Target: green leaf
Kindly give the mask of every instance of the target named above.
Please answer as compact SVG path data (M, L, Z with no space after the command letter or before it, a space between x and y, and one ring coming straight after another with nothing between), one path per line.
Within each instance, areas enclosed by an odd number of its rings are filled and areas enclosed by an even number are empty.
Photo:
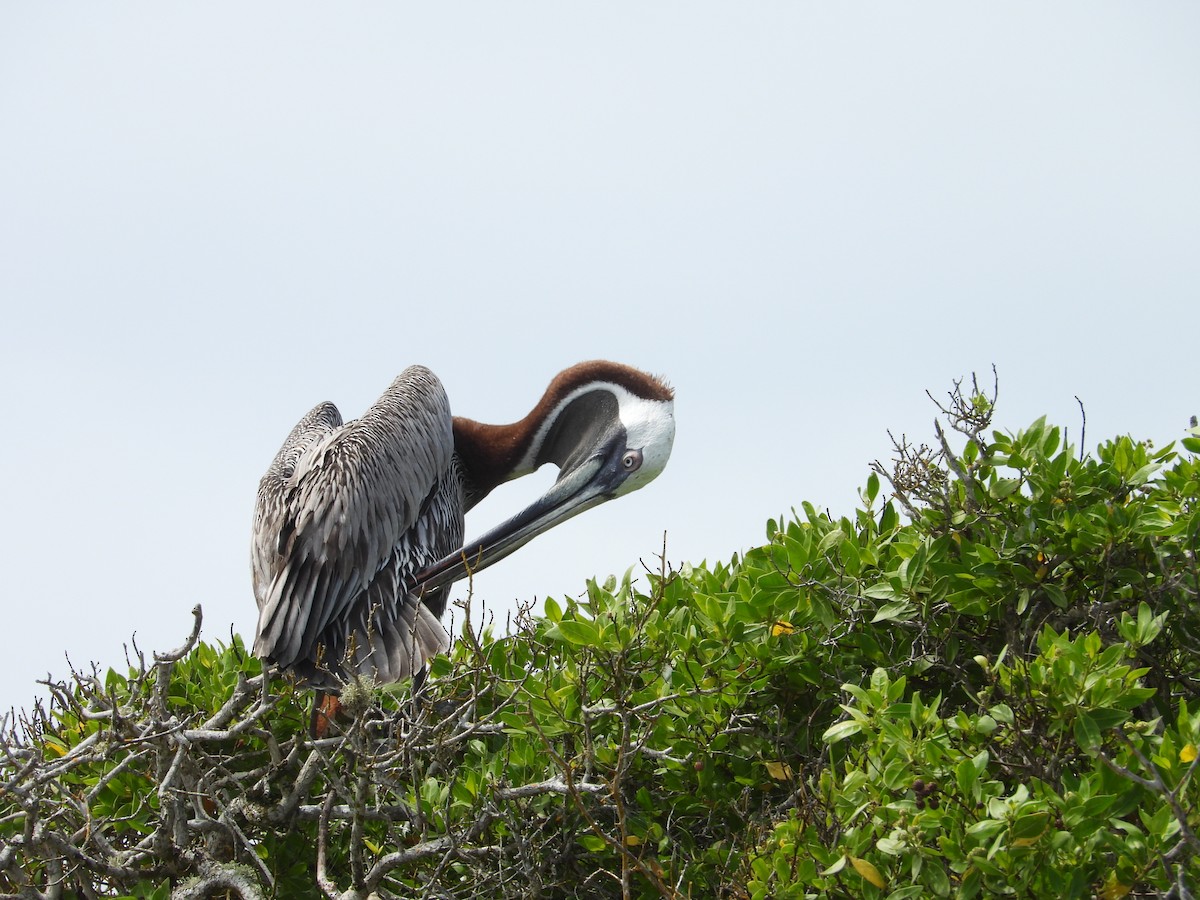
M998 729L998 724L992 716L984 714L978 717L975 724L975 731L982 736L989 736Z
M559 622L554 629L561 638L570 643L582 646L594 646L598 644L599 633L594 623L584 620L573 620L567 619Z
M1090 714L1084 711L1080 711L1075 719L1074 732L1076 740L1080 748L1086 751L1097 749L1100 745L1102 740L1101 733L1096 721Z
M837 528L833 528L826 532L817 546L817 555L823 555L828 554L832 549L839 545L844 536L843 532Z
M1012 829L1012 837L1016 840L1027 840L1039 837L1046 831L1049 820L1049 812L1037 812L1019 816L1014 823Z
M853 720L844 720L829 727L822 736L823 741L828 744L832 744L842 740L860 732L861 730L861 723Z
M830 865L819 873L823 876L828 876L837 874L842 871L848 861L848 856L842 855Z
M1147 603L1143 601L1139 603L1137 621L1137 639L1139 644L1143 646L1152 642L1160 633L1169 613L1165 612L1155 616Z
M862 596L874 599L894 600L903 599L904 595L896 592L889 583L878 583L869 586L862 591Z
M951 887L950 879L944 864L940 860L934 859L923 870L926 874L926 878L933 895L937 897L945 897L950 895Z
M879 609L871 620L871 624L887 621L902 617L907 613L911 612L911 605L906 599L885 604Z
M603 838L590 834L583 834L578 837L579 844L590 852L597 853L603 851L607 845Z
M879 479L876 473L873 470L868 477L866 495L866 501L868 505L872 504L878 495L880 486Z
M956 782L960 792L967 798L976 798L977 794L976 790L978 783L978 774L971 760L965 759L960 762L955 770Z
M1018 491L1021 486L1021 479L996 478L993 483L989 485L989 492L993 498L999 500L1007 498Z
M899 521L899 516L892 501L890 499L884 506L880 514L879 529L880 533L884 535L889 535L897 528Z
M966 828L966 834L982 844L1004 831L1006 825L1001 819L987 818L973 823Z

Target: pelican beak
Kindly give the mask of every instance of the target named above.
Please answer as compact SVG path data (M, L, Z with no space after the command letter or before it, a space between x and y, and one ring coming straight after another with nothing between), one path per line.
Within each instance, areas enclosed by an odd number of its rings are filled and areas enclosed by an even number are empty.
M415 574L413 588L419 593L449 584L499 561L545 531L570 518L607 501L641 487L658 475L666 463L674 433L673 420L668 429L660 429L651 447L633 448L628 446L629 433L622 427L609 428L592 452L562 470L554 485L541 497L526 508L482 536Z
M563 472L552 487L541 497L520 512L473 541L416 574L413 579L420 592L451 583L491 565L515 551L541 533L574 516L617 496L616 491L629 475L621 466L621 453L591 456L572 469Z

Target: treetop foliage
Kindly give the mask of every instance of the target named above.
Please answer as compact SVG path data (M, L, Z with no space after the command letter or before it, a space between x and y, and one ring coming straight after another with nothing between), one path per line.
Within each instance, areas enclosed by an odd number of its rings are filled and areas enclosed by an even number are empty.
M6 720L0 747L0 894L12 897L437 897L767 897L1187 896L1200 877L1200 787L1196 783L1200 722L1200 570L1200 432L1162 449L1122 435L1083 455L1042 419L1015 433L992 429L994 397L959 384L941 406L931 446L895 441L895 460L873 465L854 515L837 519L809 504L768 524L766 543L725 563L658 567L643 578L590 582L581 598L547 599L541 617L526 610L508 635L466 619L451 655L437 658L420 698L403 686L350 685L343 696L347 714L329 738L308 736L311 694L262 669L236 636L227 646L197 643L200 619L185 646L116 671L78 671L52 687L50 707Z

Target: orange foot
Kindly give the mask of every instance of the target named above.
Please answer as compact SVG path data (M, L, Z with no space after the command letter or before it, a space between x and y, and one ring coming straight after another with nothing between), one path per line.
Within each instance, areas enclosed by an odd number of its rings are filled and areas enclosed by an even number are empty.
M313 737L319 739L328 736L329 731L342 707L341 703L337 695L322 692L318 692L315 699L311 722L310 730Z

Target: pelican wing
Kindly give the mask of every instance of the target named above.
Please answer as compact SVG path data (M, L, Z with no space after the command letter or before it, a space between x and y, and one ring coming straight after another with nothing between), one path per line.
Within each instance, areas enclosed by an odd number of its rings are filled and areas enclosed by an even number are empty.
M462 533L461 489L454 472L452 427L448 400L438 378L421 366L405 370L362 418L343 425L333 425L337 410L330 405L319 406L297 425L260 484L253 545L255 590L260 612L254 652L316 683L329 682L319 672L340 676L345 667L390 681L408 676L448 642L436 616L409 589L411 571L457 545Z
M343 424L342 418L335 404L326 402L318 405L301 419L289 434L260 483L256 507L252 551L252 571L255 596L260 612L267 601L267 592L279 563L278 536L272 526L277 524L287 510L280 509L301 457L310 456L315 447L326 442Z

